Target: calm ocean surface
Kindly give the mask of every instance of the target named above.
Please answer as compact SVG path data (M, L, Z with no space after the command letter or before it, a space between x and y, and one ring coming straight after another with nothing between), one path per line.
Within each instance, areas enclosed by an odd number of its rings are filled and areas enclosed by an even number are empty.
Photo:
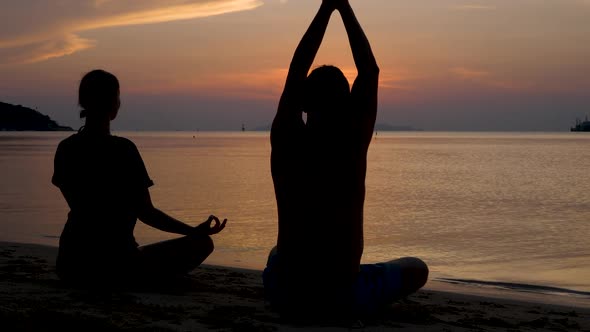
M372 143L369 154L365 211L365 245L364 262L375 262L409 255L422 258L431 266L432 277L469 279L561 287L590 293L590 135L582 133L420 133L380 133ZM226 230L215 237L216 250L207 263L260 269L264 267L267 251L275 245L277 229L276 207L270 169L270 146L268 133L150 133L129 132L117 134L132 139L139 148L155 186L150 189L156 206L175 217L192 224L202 222L210 213L229 220ZM66 204L59 191L51 185L53 155L59 141L71 133L0 133L0 240L56 245L68 211ZM138 223L135 233L139 243L143 244L175 237Z

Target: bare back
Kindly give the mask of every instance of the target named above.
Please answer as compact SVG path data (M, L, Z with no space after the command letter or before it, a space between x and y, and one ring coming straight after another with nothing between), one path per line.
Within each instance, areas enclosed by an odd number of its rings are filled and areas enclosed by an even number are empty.
M271 131L271 166L278 211L279 230L277 246L279 258L279 280L283 298L292 306L313 304L317 307L336 304L345 305L350 296L351 286L358 272L363 248L363 210L365 195L365 178L367 166L367 153L373 132L377 109L377 95L379 71L367 40L349 5L343 2L342 7L337 8L325 0L296 50ZM340 11L348 33L359 74L354 83L345 112L329 112L337 116L329 132L310 128L302 119L302 112L305 96L305 80L319 48L331 14L336 8Z

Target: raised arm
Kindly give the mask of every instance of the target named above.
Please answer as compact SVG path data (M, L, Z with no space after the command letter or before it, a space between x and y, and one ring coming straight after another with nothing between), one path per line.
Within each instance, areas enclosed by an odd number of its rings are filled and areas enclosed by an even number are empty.
M341 15L347 32L354 59L359 75L365 75L378 76L379 70L378 66L367 37L361 27L348 0L338 0L338 8L337 8Z
M378 97L379 68L371 48L369 41L361 27L348 0L334 0L338 2L337 8L340 13L347 32L355 63L358 73L352 89L352 96L357 105L363 113L361 115L361 124L367 147L372 136L377 113Z
M273 123L273 131L287 122L294 123L291 121L301 121L301 107L300 102L301 92L303 85L316 56L326 31L330 17L335 8L333 0L323 0L319 10L299 44L296 50L290 66L284 90L279 105L276 117Z

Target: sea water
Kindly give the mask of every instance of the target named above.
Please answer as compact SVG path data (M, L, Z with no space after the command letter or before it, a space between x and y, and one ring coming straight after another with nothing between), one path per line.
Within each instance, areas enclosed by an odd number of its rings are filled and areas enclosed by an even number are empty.
M420 257L430 266L432 278L460 279L565 288L590 293L590 135L582 133L514 133L380 132L372 142L369 152L366 185L364 262L379 262L405 256ZM259 269L264 267L267 254L277 241L277 214L270 168L270 152L269 133L175 132L123 132L116 135L127 137L136 142L155 185L150 190L154 205L174 217L194 225L204 221L211 213L228 220L227 228L214 238L216 250L207 263ZM54 152L59 141L72 133L0 133L0 241L10 241L56 245L69 209L59 190L51 185ZM135 234L140 245L176 237L138 223Z

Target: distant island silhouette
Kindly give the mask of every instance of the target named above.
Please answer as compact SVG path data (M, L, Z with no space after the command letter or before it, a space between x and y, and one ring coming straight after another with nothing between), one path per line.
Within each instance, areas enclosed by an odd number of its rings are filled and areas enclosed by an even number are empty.
M590 120L589 122L588 117L587 115L584 121L583 121L579 119L576 119L576 123L574 127L571 127L571 132L590 132Z
M381 131L385 132L390 131L423 131L423 129L415 128L411 126L399 125L393 125L385 123L378 123L376 124L375 125L375 131ZM251 130L254 131L270 131L271 127L270 123L269 125L260 126L253 129Z
M48 116L30 108L19 105L14 105L6 103L0 102L0 131L73 131L72 127L62 126Z

